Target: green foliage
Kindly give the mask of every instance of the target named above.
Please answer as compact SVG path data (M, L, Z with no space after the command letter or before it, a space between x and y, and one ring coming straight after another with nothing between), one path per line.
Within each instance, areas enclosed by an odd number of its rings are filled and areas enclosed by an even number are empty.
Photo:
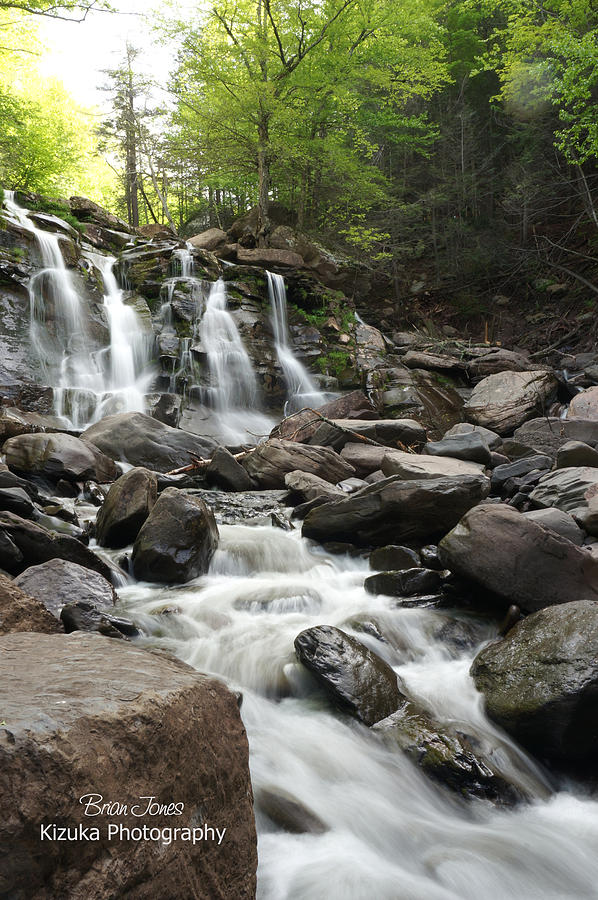
M39 197L29 202L29 208L33 211L46 213L57 217L66 222L80 233L85 233L85 225L76 218L72 213L69 206L51 198Z
M325 355L320 356L317 361L317 364L323 374L328 374L337 377L341 375L348 369L352 367L351 357L349 352L340 350L331 350Z

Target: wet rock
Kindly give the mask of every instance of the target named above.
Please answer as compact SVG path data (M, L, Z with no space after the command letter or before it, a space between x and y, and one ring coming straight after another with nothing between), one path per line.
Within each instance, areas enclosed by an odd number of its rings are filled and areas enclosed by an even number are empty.
M3 447L8 467L17 473L44 476L54 481L61 479L73 482L91 480L108 483L118 477L118 470L113 461L92 444L81 440L69 434L38 434L24 434L8 439Z
M406 540L431 539L444 534L457 523L464 513L487 496L489 489L489 480L481 475L406 481L400 476L385 479L342 500L322 505L308 514L304 522L302 532L304 536L320 541L339 540L366 546L383 546L394 540Z
M0 511L7 511L12 512L24 518L29 518L34 517L35 507L26 491L19 487L13 487L11 488L0 488Z
M307 472L316 475L333 484L355 474L354 468L328 447L316 447L275 439L270 439L257 447L255 451L247 455L243 461L244 467L250 476L263 488L281 488L285 486L285 474L294 471Z
M598 422L598 387L593 386L577 394L572 398L567 415L569 419L580 419Z
M227 236L225 232L218 228L213 227L192 237L188 241L196 248L216 252L222 248L227 242Z
M381 469L382 462L388 452L388 448L384 446L379 447L362 443L346 443L341 451L341 457L354 468L357 476L366 476Z
M391 748L403 751L423 773L464 798L476 797L509 806L523 798L523 794L503 776L493 755L499 756L491 745L483 746L480 740L456 730L447 723L438 723L408 700L400 709L376 724L372 730Z
M53 559L43 563L30 567L16 577L15 584L28 594L42 603L48 611L59 619L61 608L71 602L84 601L99 609L111 609L116 601L116 593L111 583L100 574L78 564L61 559Z
M94 602L80 600L63 606L60 613L60 618L66 634L70 634L75 631L82 631L90 633L98 633L108 637L120 639L138 635L139 631L131 620L114 616L98 608Z
M224 490L235 491L250 491L256 488L256 483L248 474L246 470L225 447L218 447L213 453L209 464L206 470L206 482Z
M502 442L501 436L490 430L481 426L470 423L461 422L456 424L443 435L442 440L457 437L461 435L476 433L480 435L490 450L496 450L501 446Z
M595 758L598 748L598 730L595 725L598 720L598 604L591 600L578 600L543 609L524 619L512 628L503 640L486 646L474 660L471 672L477 687L484 695L488 715L527 748L541 757L571 761Z
M300 633L295 639L295 649L299 660L314 676L319 684L332 698L336 704L367 725L373 725L397 709L403 699L398 687L396 674L388 664L357 640L335 627L324 625L310 628Z
M43 432L61 432L65 430L63 421L57 417L24 411L15 407L3 407L0 411L0 446L7 439L21 434Z
M342 489L319 477L310 473L297 471L293 471L285 474L285 486L296 496L300 502L305 502L318 498L322 498L327 501L341 498L345 495Z
M598 483L598 469L593 467L571 467L556 470L548 473L542 477L530 496L530 498L536 508L546 508L555 507L574 516L583 515L587 509L588 503L586 496L587 491Z
M411 549L398 545L390 545L377 548L371 552L369 560L371 569L386 571L405 569L416 567L420 565L420 559L418 553Z
M483 436L478 432L471 432L456 435L434 442L427 443L422 450L423 454L438 457L447 457L477 463L487 467L491 460L491 452Z
M176 428L179 422L181 414L182 398L179 394L167 393L160 393L158 394L146 395L146 400L151 417L156 419L164 424Z
M340 451L345 445L358 439L355 435L361 436L384 446L395 448L402 445L416 449L420 449L426 441L426 432L422 425L412 419L382 419L370 421L366 420L335 419L328 423L322 423L309 440L309 444L331 446Z
M4 575L0 574L0 635L18 632L58 633L63 630L56 618L36 599L30 596L13 581Z
M100 507L104 502L107 495L107 490L103 488L94 481L88 481L84 483L83 490L83 498L88 502L95 506Z
M491 490L494 492L500 492L508 480L519 478L537 470L550 470L552 467L552 461L550 457L542 455L529 456L516 461L497 466L493 469L491 477Z
M386 571L367 577L364 582L364 587L367 593L376 595L380 594L398 597L430 594L439 591L443 582L439 572L419 567L399 571Z
M529 372L502 372L483 379L475 388L464 408L468 420L503 435L509 434L526 421L546 411L549 402L556 396L557 380L552 373L540 369Z
M191 495L198 497L211 509L214 514L217 524L235 524L239 523L268 524L273 513L280 516L284 516L284 510L287 505L288 491L282 490L239 492L225 492L213 490L194 489L187 492Z
M584 542L584 533L575 521L571 515L556 508L548 508L546 509L533 510L524 513L526 518L560 535L570 541L577 546L581 546Z
M4 726L0 751L0 791L11 814L0 822L0 892L12 897L58 894L82 897L115 897L126 893L174 900L191 895L251 899L255 892L256 843L246 737L235 696L220 680L210 679L174 659L91 634L55 635L20 634L3 637L4 652L0 659L0 705ZM87 818L79 798L96 790L107 801L118 800L129 808L116 822L131 830L145 824L154 828L217 826L226 831L223 841L197 841L118 841L118 866L107 865L115 850L115 838L108 840L106 819ZM49 841L40 854L40 822L100 827L99 841ZM181 816L159 814L145 820L131 814L131 805L150 792L160 804L181 803ZM114 763L114 748L118 748L119 764Z
M168 488L161 494L136 538L132 555L133 572L137 579L163 583L184 583L206 572L218 542L218 531L213 514L200 498L181 492L175 488Z
M436 570L442 570L443 567L438 554L438 547L435 545L426 545L420 549L419 554L422 563L426 568Z
M483 505L469 511L459 523L439 544L440 557L444 565L453 572L478 584L495 595L519 606L526 612L532 612L548 606L567 603L573 598L578 599L598 600L598 561L568 540L508 507L501 505Z
M420 369L409 369L405 367L396 367L388 369L378 367L368 375L368 383L384 416L402 418L407 416L418 421L428 429L432 438L438 438L450 427L463 419L463 399L452 385L448 381L447 376Z
M286 792L279 789L269 788L261 788L258 793L256 800L258 809L263 813L275 824L287 832L294 834L301 834L305 833L318 834L326 832L328 828L317 815L301 803L294 797Z
M167 472L188 464L192 461L192 455L205 458L214 450L215 444L211 439L198 436L169 426L149 416L137 413L123 413L105 417L82 434L82 439L94 444L104 453L113 459L126 462L134 466L145 467L158 472Z
M431 479L455 477L470 475L475 476L483 473L484 465L443 456L431 456L407 453L398 451L388 451L383 459L381 469L387 477L396 475L406 479Z
M53 559L61 559L78 564L98 573L109 580L111 575L111 568L79 540L69 535L57 533L9 512L0 513L0 567L15 575L29 567Z
M534 448L536 452L548 455L554 460L560 447L572 440L584 442L592 446L598 445L598 422L579 419L563 419L551 417L542 417L525 423L515 431L514 437L518 443ZM513 453L505 450L510 457L514 458Z
M557 450L556 463L557 468L580 467L598 467L598 450L581 441L568 441Z
M157 479L155 473L140 467L131 470L114 482L109 491L96 519L96 537L101 547L122 548L133 542L150 513L157 499Z

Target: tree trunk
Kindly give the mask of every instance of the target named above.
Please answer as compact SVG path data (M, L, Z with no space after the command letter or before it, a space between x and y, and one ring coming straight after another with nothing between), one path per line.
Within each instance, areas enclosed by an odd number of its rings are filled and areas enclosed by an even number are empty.
M258 127L258 182L259 186L257 228L256 227L258 246L264 248L266 241L266 234L268 223L270 184L269 134L267 118L263 118Z

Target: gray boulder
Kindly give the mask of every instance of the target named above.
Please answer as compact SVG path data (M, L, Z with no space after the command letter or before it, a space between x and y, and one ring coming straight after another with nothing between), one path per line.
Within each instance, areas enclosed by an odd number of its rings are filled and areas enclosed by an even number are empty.
M598 450L583 442L579 441L568 441L558 449L556 459L556 468L583 467L591 467L598 468Z
M420 566L420 557L414 550L398 545L387 545L387 546L376 548L371 552L369 560L371 569L385 571L406 569Z
M163 583L183 583L207 572L210 561L218 544L218 531L213 513L200 498L185 493L175 488L168 488L160 495L149 516L138 534L133 547L132 560L134 576L140 580Z
M471 432L455 435L436 442L431 442L425 445L422 452L427 455L438 457L450 457L460 460L478 463L485 467L491 463L491 452L483 436L478 432Z
M82 433L82 439L93 444L112 459L160 472L167 472L191 463L193 456L208 457L215 447L214 441L209 438L198 436L167 425L140 412L118 414L106 417Z
M342 488L336 486L315 475L305 472L296 471L285 474L285 484L293 494L298 496L300 502L304 502L319 498L323 498L327 501L342 498L345 493Z
M518 372L508 371L491 375L483 379L474 389L464 408L467 419L475 424L481 425L502 435L510 434L524 422L545 411L550 401L556 396L557 380L553 374L544 370L535 370L528 372Z
M298 659L314 676L319 684L331 697L336 704L367 725L372 725L394 712L404 699L398 687L396 674L388 664L359 641L337 628L324 625L307 629L297 636L294 643Z
M575 521L571 515L556 508L548 508L544 509L534 510L523 513L526 518L560 535L579 547L583 544L585 536L583 531Z
M598 750L598 605L594 600L578 600L543 609L522 620L510 630L505 638L486 647L475 658L471 670L476 686L484 695L488 715L524 746L541 757L566 761L595 760Z
M69 434L37 433L24 434L8 439L4 444L3 451L6 455L6 462L10 469L18 473L44 476L54 481L62 479L69 481L81 481L92 480L100 482L109 482L118 477L119 472L112 459L107 456L91 443L83 441Z
M157 494L157 479L155 473L143 468L134 468L118 479L111 487L96 519L96 537L101 546L113 548L122 548L133 542L156 502Z
M470 379L474 381L484 378L490 375L506 371L512 372L529 370L533 368L533 364L526 354L499 348L494 348L485 353L469 361L467 368Z
M493 491L500 491L508 480L512 478L519 478L537 470L550 470L552 467L552 459L548 456L539 454L534 456L524 457L516 461L503 464L497 466L493 469L491 477L491 487Z
M275 439L270 439L259 446L243 460L244 467L248 473L262 488L273 489L285 487L285 474L294 471L307 472L318 476L328 482L334 484L355 474L355 469L334 451L327 447L316 447Z
M59 619L62 606L77 601L87 601L100 610L112 608L117 599L115 590L110 582L100 574L78 564L61 559L53 559L43 563L30 567L16 577L15 584L28 594L42 603L48 611Z
M367 593L378 595L379 594L398 597L430 594L436 592L441 588L442 580L440 572L418 567L398 571L386 571L367 577L364 582L364 587Z
M381 469L387 477L397 475L405 479L418 480L481 475L484 471L484 465L476 462L469 462L445 456L429 456L422 454L415 454L395 450L387 452L382 462Z
M407 481L399 476L391 477L367 487L343 500L327 503L309 512L303 523L302 532L304 536L323 542L337 540L364 546L381 546L399 540L433 539L444 534L458 522L465 512L485 498L489 491L489 480L482 475Z
M572 399L569 407L568 414L568 419L583 419L598 422L598 386L592 386L575 395Z
M0 750L0 792L8 814L0 819L0 890L6 897L36 897L106 898L126 895L174 900L185 897L253 898L255 894L256 840L246 734L239 714L238 699L219 679L211 679L175 659L95 635L14 634L3 637L0 659L0 704L4 725ZM108 824L134 829L196 828L196 842L178 839L119 840L119 834L108 836ZM98 826L98 840L40 841L40 826L52 823L73 828ZM88 815L80 798L99 793L105 803L118 801L127 808L116 818ZM139 817L139 806L150 793L161 807L178 804L176 811L161 808L154 816ZM224 831L223 840L210 840L207 825Z
M483 505L469 511L458 524L439 544L439 553L443 564L453 572L476 583L509 603L518 605L523 611L532 612L551 605L567 603L573 599L598 601L598 561L568 540L522 515L511 507L500 505Z
M0 635L19 632L57 633L63 630L56 618L46 609L44 605L21 589L13 580L0 573Z
M543 476L530 495L530 499L537 508L546 508L555 507L576 517L582 515L587 511L588 503L586 493L598 483L598 468L590 467L572 467L553 470Z
M500 436L495 432L481 426L470 423L458 423L443 434L443 440L461 435L475 433L479 434L488 446L490 450L495 450L501 446L502 440Z
M238 461L229 450L223 447L219 447L214 450L209 464L206 469L205 475L207 483L224 490L235 491L250 491L255 489L256 485L245 469Z
M527 421L515 431L514 437L517 442L533 448L536 452L548 455L554 460L559 449L565 444L572 440L584 442L592 446L598 445L598 422L579 419L563 419L552 417L543 417ZM512 456L511 452L506 454Z
M382 462L388 452L388 448L384 446L369 445L364 443L352 443L350 442L345 444L341 452L341 457L349 464L353 467L357 475L361 477L369 475L374 472L381 470Z

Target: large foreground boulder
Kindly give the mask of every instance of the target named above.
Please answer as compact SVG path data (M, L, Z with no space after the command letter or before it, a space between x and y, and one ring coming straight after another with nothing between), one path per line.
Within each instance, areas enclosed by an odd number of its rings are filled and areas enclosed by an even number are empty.
M155 474L147 469L139 467L131 470L121 477L112 485L98 514L96 522L96 537L101 546L113 548L121 548L133 542L152 509L157 499L157 479Z
M590 600L579 600L539 611L518 623L503 639L484 648L475 659L471 670L476 686L484 694L488 715L531 751L542 757L571 761L589 759L594 761L598 752L598 604Z
M598 560L572 542L522 515L511 507L499 505L483 505L469 511L458 524L439 544L439 554L444 565L452 571L480 585L497 596L530 612L552 605L567 603L572 600L585 600L598 601Z
M216 445L210 438L198 436L167 425L149 416L137 412L118 414L106 417L83 432L82 439L91 443L113 459L160 472L167 472L190 463L193 455L201 457L208 457Z
M110 580L112 571L109 566L86 546L75 538L68 535L50 531L43 527L9 512L2 512L0 516L0 567L15 575L29 567L53 559L61 559L76 563L101 575Z
M456 477L406 481L400 476L391 477L361 490L345 499L325 504L309 512L303 524L302 535L322 542L337 540L367 546L379 546L404 540L432 539L442 535L455 526L464 514L488 495L490 480L481 474Z
M265 489L285 488L285 474L294 471L308 472L334 484L355 474L354 468L329 447L310 446L277 439L270 439L259 446L243 460L244 467L252 479Z
M13 472L44 476L52 480L84 481L109 482L118 477L119 472L112 458L106 455L91 443L83 441L69 434L37 433L33 434L23 434L8 439L3 446L7 464Z
M62 632L62 627L57 620L44 606L40 601L30 596L5 575L0 574L0 635L18 632L29 632L52 633Z
M218 531L213 513L200 498L183 492L176 488L168 488L161 494L135 540L132 556L133 571L136 578L147 581L163 583L183 583L207 572L210 561L218 544Z
M467 419L475 424L481 425L502 435L510 434L524 422L545 411L548 403L556 395L557 381L553 374L544 370L535 370L527 372L502 372L488 376L478 383L464 408Z
M111 583L100 574L78 564L61 559L54 559L29 568L15 578L15 584L28 594L42 603L49 612L59 618L62 607L70 603L85 601L100 609L110 609L116 601L116 593Z
M340 707L368 725L372 725L394 712L404 699L398 687L396 674L388 664L359 641L334 626L323 625L307 629L297 636L294 643L298 659L314 676L320 685Z
M0 820L0 895L4 897L158 897L169 900L192 896L204 900L223 897L251 900L255 892L256 847L247 741L235 696L218 680L209 679L178 661L98 636L78 634L68 636L23 634L4 636L0 665L0 704L3 727L0 731L0 787L4 812ZM100 813L94 804L122 804L120 814ZM54 840L54 828L70 828L70 840ZM155 814L141 814L153 802ZM85 837L72 837L83 827Z

